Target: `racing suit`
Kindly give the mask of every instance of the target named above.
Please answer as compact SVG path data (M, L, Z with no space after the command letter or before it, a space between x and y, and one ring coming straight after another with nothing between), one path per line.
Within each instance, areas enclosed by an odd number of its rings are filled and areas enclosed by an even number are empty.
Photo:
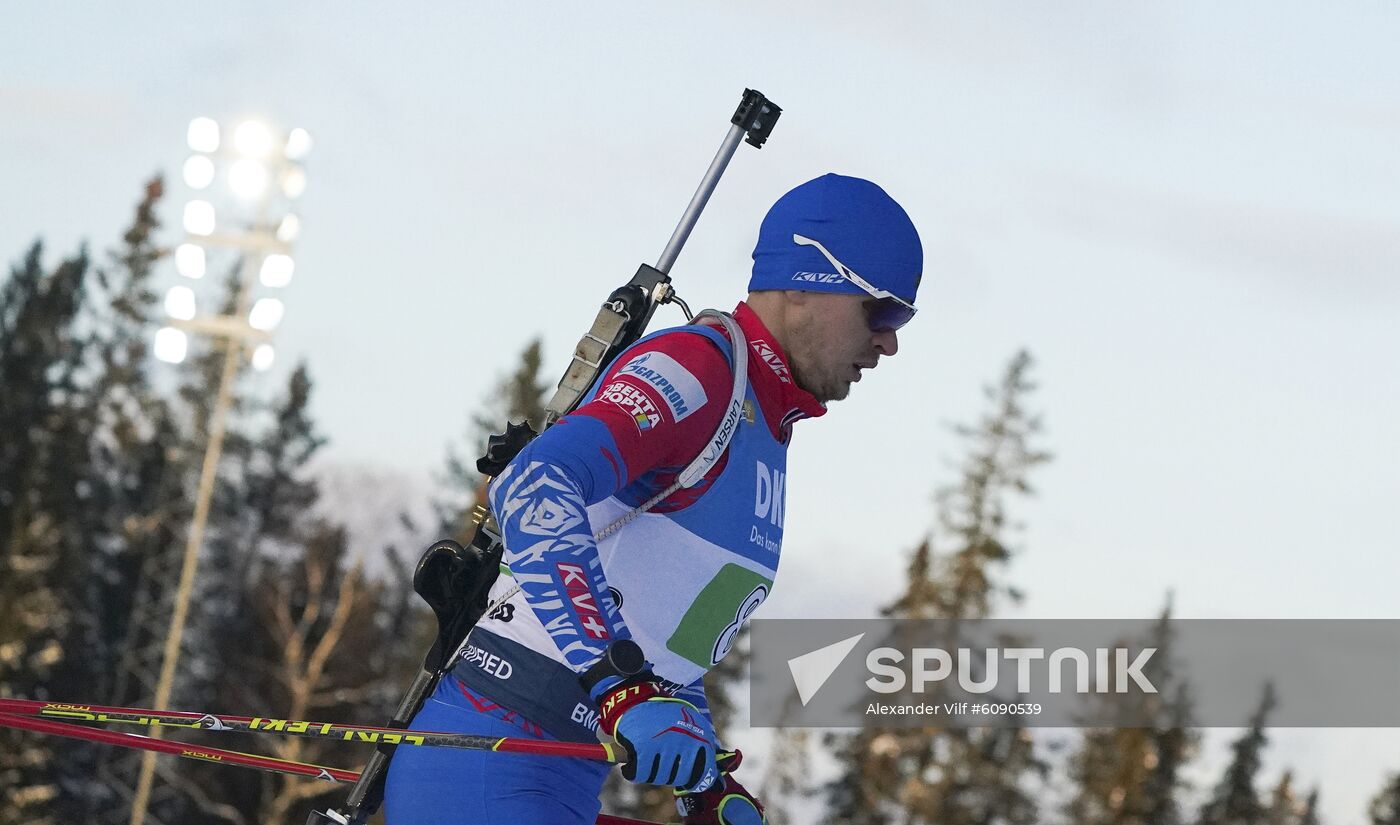
M463 656L413 722L413 728L597 742L597 711L577 675L599 659L609 643L629 637L641 647L652 670L673 694L707 710L701 679L732 647L740 629L771 590L781 547L786 487L786 452L794 421L824 414L824 407L794 382L785 356L756 313L741 301L732 315L747 340L748 367L742 415L725 454L696 485L676 491L640 515L634 511L666 489L714 437L733 390L732 350L722 327L700 323L660 331L640 340L617 357L579 406L525 448L488 490L506 546L505 565L489 596L495 608L474 628ZM593 823L608 764L582 760L417 748L400 750L391 765L385 799L392 825L500 820Z

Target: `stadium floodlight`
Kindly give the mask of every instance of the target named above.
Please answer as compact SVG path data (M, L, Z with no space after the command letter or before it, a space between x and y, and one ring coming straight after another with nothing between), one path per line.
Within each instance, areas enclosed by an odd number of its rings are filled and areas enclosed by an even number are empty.
M233 163L229 169L228 180L231 189L237 197L247 201L255 201L262 197L269 185L269 174L267 168L261 161L251 158L243 158Z
M260 273L260 283L270 288L283 288L289 284L294 271L294 261L290 256L282 254L270 254L264 259Z
M212 153L218 150L220 142L220 130L216 121L207 117L197 117L190 122L187 132L187 143L190 149L196 152Z
M185 360L187 349L187 337L183 331L170 327L163 327L156 334L154 344L154 354L161 361L177 364Z
M206 269L206 260L204 248L195 244L184 243L177 246L175 253L176 267L179 274L187 278L196 279L202 278Z
M304 193L307 183L306 172L299 166L290 166L283 171L281 177L281 184L284 194L291 199L297 199Z
M284 312L284 305L280 300L273 298L260 298L254 304L249 314L248 323L253 329L268 332L274 330L282 319Z
M298 216L294 214L287 214L281 220L276 231L276 236L278 240L286 243L293 241L298 237L300 230L300 220Z
M213 233L216 225L214 205L208 201L202 200L192 200L185 205L183 217L183 225L185 230L192 235L209 235Z
M185 182L190 188L198 190L208 187L215 178L215 167L213 162L207 155L197 154L189 157L182 166L182 175Z
M288 135L284 149L284 154L288 159L296 161L304 159L311 150L314 144L307 130L300 128L294 128Z
M271 344L264 343L259 345L255 348L251 358L252 367L259 372L264 372L271 368L275 359L275 350Z
M167 293L164 303L164 307L167 314L174 319L186 321L192 320L196 314L196 299L193 291L189 286L178 285L172 287Z
M207 270L209 249L234 249L240 254L237 294L227 311L197 315L194 285L176 285L166 294L165 309L173 321L155 334L153 352L162 362L179 363L186 360L189 344L186 332L207 333L227 343L218 392L209 410L208 439L178 581L175 590L163 654L152 700L156 708L169 706L190 603L196 592L195 580L225 434L224 422L234 403L235 377L248 365L259 371L271 370L276 358L270 335L282 322L285 308L278 298L255 298L258 289L287 287L296 268L289 251L300 230L300 218L290 212L288 200L298 198L306 188L306 174L301 162L313 145L305 128L284 133L254 119L223 130L211 118L196 118L188 124L187 143L196 154L183 163L183 180L192 189L209 191L184 204L182 224L188 236L174 250L176 270L185 278L201 278ZM154 752L147 752L140 765L130 803L129 825L145 825L155 774ZM220 201L217 221L214 200L231 195L242 203ZM148 732L154 740L163 737L159 726ZM228 186L211 186L222 177Z
M272 151L274 142L271 130L265 123L255 120L248 120L238 125L234 131L233 144L236 151L240 154L250 158L266 158Z

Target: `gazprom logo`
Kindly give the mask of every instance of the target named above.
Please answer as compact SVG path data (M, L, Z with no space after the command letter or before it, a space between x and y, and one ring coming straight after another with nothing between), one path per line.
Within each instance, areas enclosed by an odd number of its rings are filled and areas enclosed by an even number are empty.
M619 371L619 376L635 376L655 388L670 411L676 423L682 420L707 403L707 396L698 379L688 370L669 355L659 352L647 352L630 359Z
M775 468L771 469L761 461L756 461L755 517L759 519L767 518L771 523L779 528L783 527L784 514L783 510L785 473Z

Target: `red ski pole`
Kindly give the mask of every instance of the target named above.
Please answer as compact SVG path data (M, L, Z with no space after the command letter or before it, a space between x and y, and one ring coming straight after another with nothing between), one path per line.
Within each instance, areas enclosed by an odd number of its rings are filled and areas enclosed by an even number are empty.
M130 733L111 731L38 718L28 718L0 712L0 726L143 750L212 762L254 768L272 772L305 776L336 782L352 782L358 779L358 772L280 759L218 748L192 745Z
M49 719L20 716L9 713L0 713L0 726L40 733L149 751L220 764L252 768L275 773L305 776L332 782L356 782L360 776L359 772L229 750L221 748L192 745L130 733L87 727ZM600 814L595 825L659 825L646 821Z
M625 760L613 745L560 742L368 726L182 711L166 711L150 709L15 699L0 699L0 714L57 719L72 722L114 723L224 731L277 734L355 742L450 747L465 749L580 758L617 763Z

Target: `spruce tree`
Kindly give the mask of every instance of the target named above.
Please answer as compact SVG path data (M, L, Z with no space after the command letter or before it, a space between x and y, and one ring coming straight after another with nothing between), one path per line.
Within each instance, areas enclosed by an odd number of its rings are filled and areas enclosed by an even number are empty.
M938 528L916 548L910 562L904 591L881 612L893 619L986 619L1002 600L1017 601L1021 595L998 581L998 575L1012 557L1010 542L1017 527L1008 514L1011 498L1032 494L1029 473L1051 457L1036 444L1043 427L1039 417L1026 410L1026 398L1035 388L1029 377L1032 359L1024 350L1013 357L997 385L986 388L988 408L976 425L954 428L967 446L959 481L937 490ZM1028 730L1012 727L970 729L864 729L854 734L829 734L826 739L842 764L841 774L827 786L827 822L866 825L936 823L940 825L1027 824L1037 820L1038 806L1025 787L1030 778L1044 775L1048 767L1036 755ZM935 553L936 540L951 547L944 556Z
M1249 729L1231 745L1233 757L1208 802L1202 807L1198 821L1199 825L1258 825L1264 821L1264 806L1259 797L1255 784L1262 762L1262 754L1267 742L1265 727L1268 717L1275 705L1276 699L1272 683L1265 684L1260 703L1252 717Z
M118 705L139 702L144 696L130 684L131 667L121 667L122 658L131 656L132 617L143 611L142 570L148 559L168 559L179 542L170 522L184 508L184 496L171 447L177 433L169 404L151 385L149 343L154 328L157 297L149 284L160 253L153 237L159 225L154 212L164 189L160 177L150 180L120 247L109 256L109 263L96 269L89 311L93 355L88 366L94 371L84 404L84 417L92 424L87 443L92 457L92 486L97 522L90 527L90 544L103 573L92 577L97 646L88 648L93 660L102 662L94 686L94 697Z
M1316 788L1312 788L1303 804L1302 811L1299 820L1299 825L1320 825L1320 812L1318 804L1319 798L1319 790Z
M1315 787L1304 797L1300 797L1293 785L1293 774L1291 770L1286 770L1272 791L1263 816L1263 822L1267 825L1319 825L1318 799L1318 791Z
M64 668L83 652L68 645L84 626L81 603L73 599L85 588L84 536L87 459L77 396L85 345L78 325L90 263L85 251L60 262L52 272L44 271L41 245L35 242L0 290L0 433L0 580L0 696L49 697L75 688L63 680ZM0 731L0 823L58 823L63 781L72 774L55 743L12 731Z
M1135 727L1089 728L1084 731L1078 750L1071 758L1069 770L1071 780L1075 782L1076 793L1066 808L1066 813L1071 821L1085 825L1130 825L1144 821L1143 812L1147 779L1157 759L1152 750L1148 730Z
M1387 780L1382 789L1370 802L1368 813L1370 825L1400 825L1400 773L1396 773Z
M143 606L137 579L153 548L174 540L166 518L167 507L180 500L179 488L163 484L172 429L166 405L150 388L146 347L156 300L148 283L159 252L154 241L162 182L156 177L148 183L120 244L101 265L88 266L82 252L50 276L41 276L37 246L7 282L0 303L4 395L0 408L8 438L0 451L0 486L21 492L17 498L0 491L0 516L6 534L46 532L56 553L40 586L0 575L33 598L52 598L57 607L47 612L45 631L29 636L22 647L45 641L50 660L41 668L27 668L28 688L11 684L11 691L31 696L125 704L141 698L130 693L125 642L131 632L131 617ZM35 737L26 737L26 749L53 747L61 751L55 792L43 815L28 811L29 819L56 816L62 821L98 821L113 809L113 786L98 764L112 752L79 742L33 744ZM20 608L25 603L0 596L0 601ZM7 543L5 553L23 547Z
M184 511L186 502L171 448L175 433L169 403L152 386L149 346L159 311L151 281L162 250L156 245L157 207L163 194L163 181L157 176L148 181L121 242L94 271L84 316L89 345L81 415L87 426L82 443L91 460L88 481L90 514L82 529L87 537L89 573L81 600L85 606L82 634L72 642L86 652L81 667L69 673L68 681L81 685L89 700L120 704L145 704L151 697L144 675L154 673L159 664L148 658L160 643L146 638L143 648L132 648L131 641L147 635L158 608L150 602L146 578L169 576L161 563L173 556L181 542L171 519ZM66 811L70 819L93 822L112 821L126 804L111 773L111 759L126 756L101 747L80 767L81 787L68 787L64 796L78 807Z
M1176 795L1181 783L1178 771L1194 750L1198 737L1189 726L1190 704L1186 686L1176 679L1173 659L1174 639L1171 629L1170 600L1147 637L1137 642L1137 646L1157 650L1144 669L1145 677L1160 690L1157 694L1109 693L1093 696L1099 713L1113 722L1114 727L1086 729L1068 764L1069 777L1074 783L1076 791L1064 810L1070 820L1083 825L1178 825L1181 819Z
M1285 771L1270 793L1268 803L1264 810L1262 821L1265 825L1297 825L1303 809L1303 802L1299 799L1293 786L1293 776L1291 771Z
M1191 726L1192 699L1188 684L1179 684L1165 707L1164 719L1149 732L1151 765L1143 792L1143 825L1179 825L1183 822L1178 793L1185 783L1180 774L1182 766L1194 756L1199 746L1199 735Z

